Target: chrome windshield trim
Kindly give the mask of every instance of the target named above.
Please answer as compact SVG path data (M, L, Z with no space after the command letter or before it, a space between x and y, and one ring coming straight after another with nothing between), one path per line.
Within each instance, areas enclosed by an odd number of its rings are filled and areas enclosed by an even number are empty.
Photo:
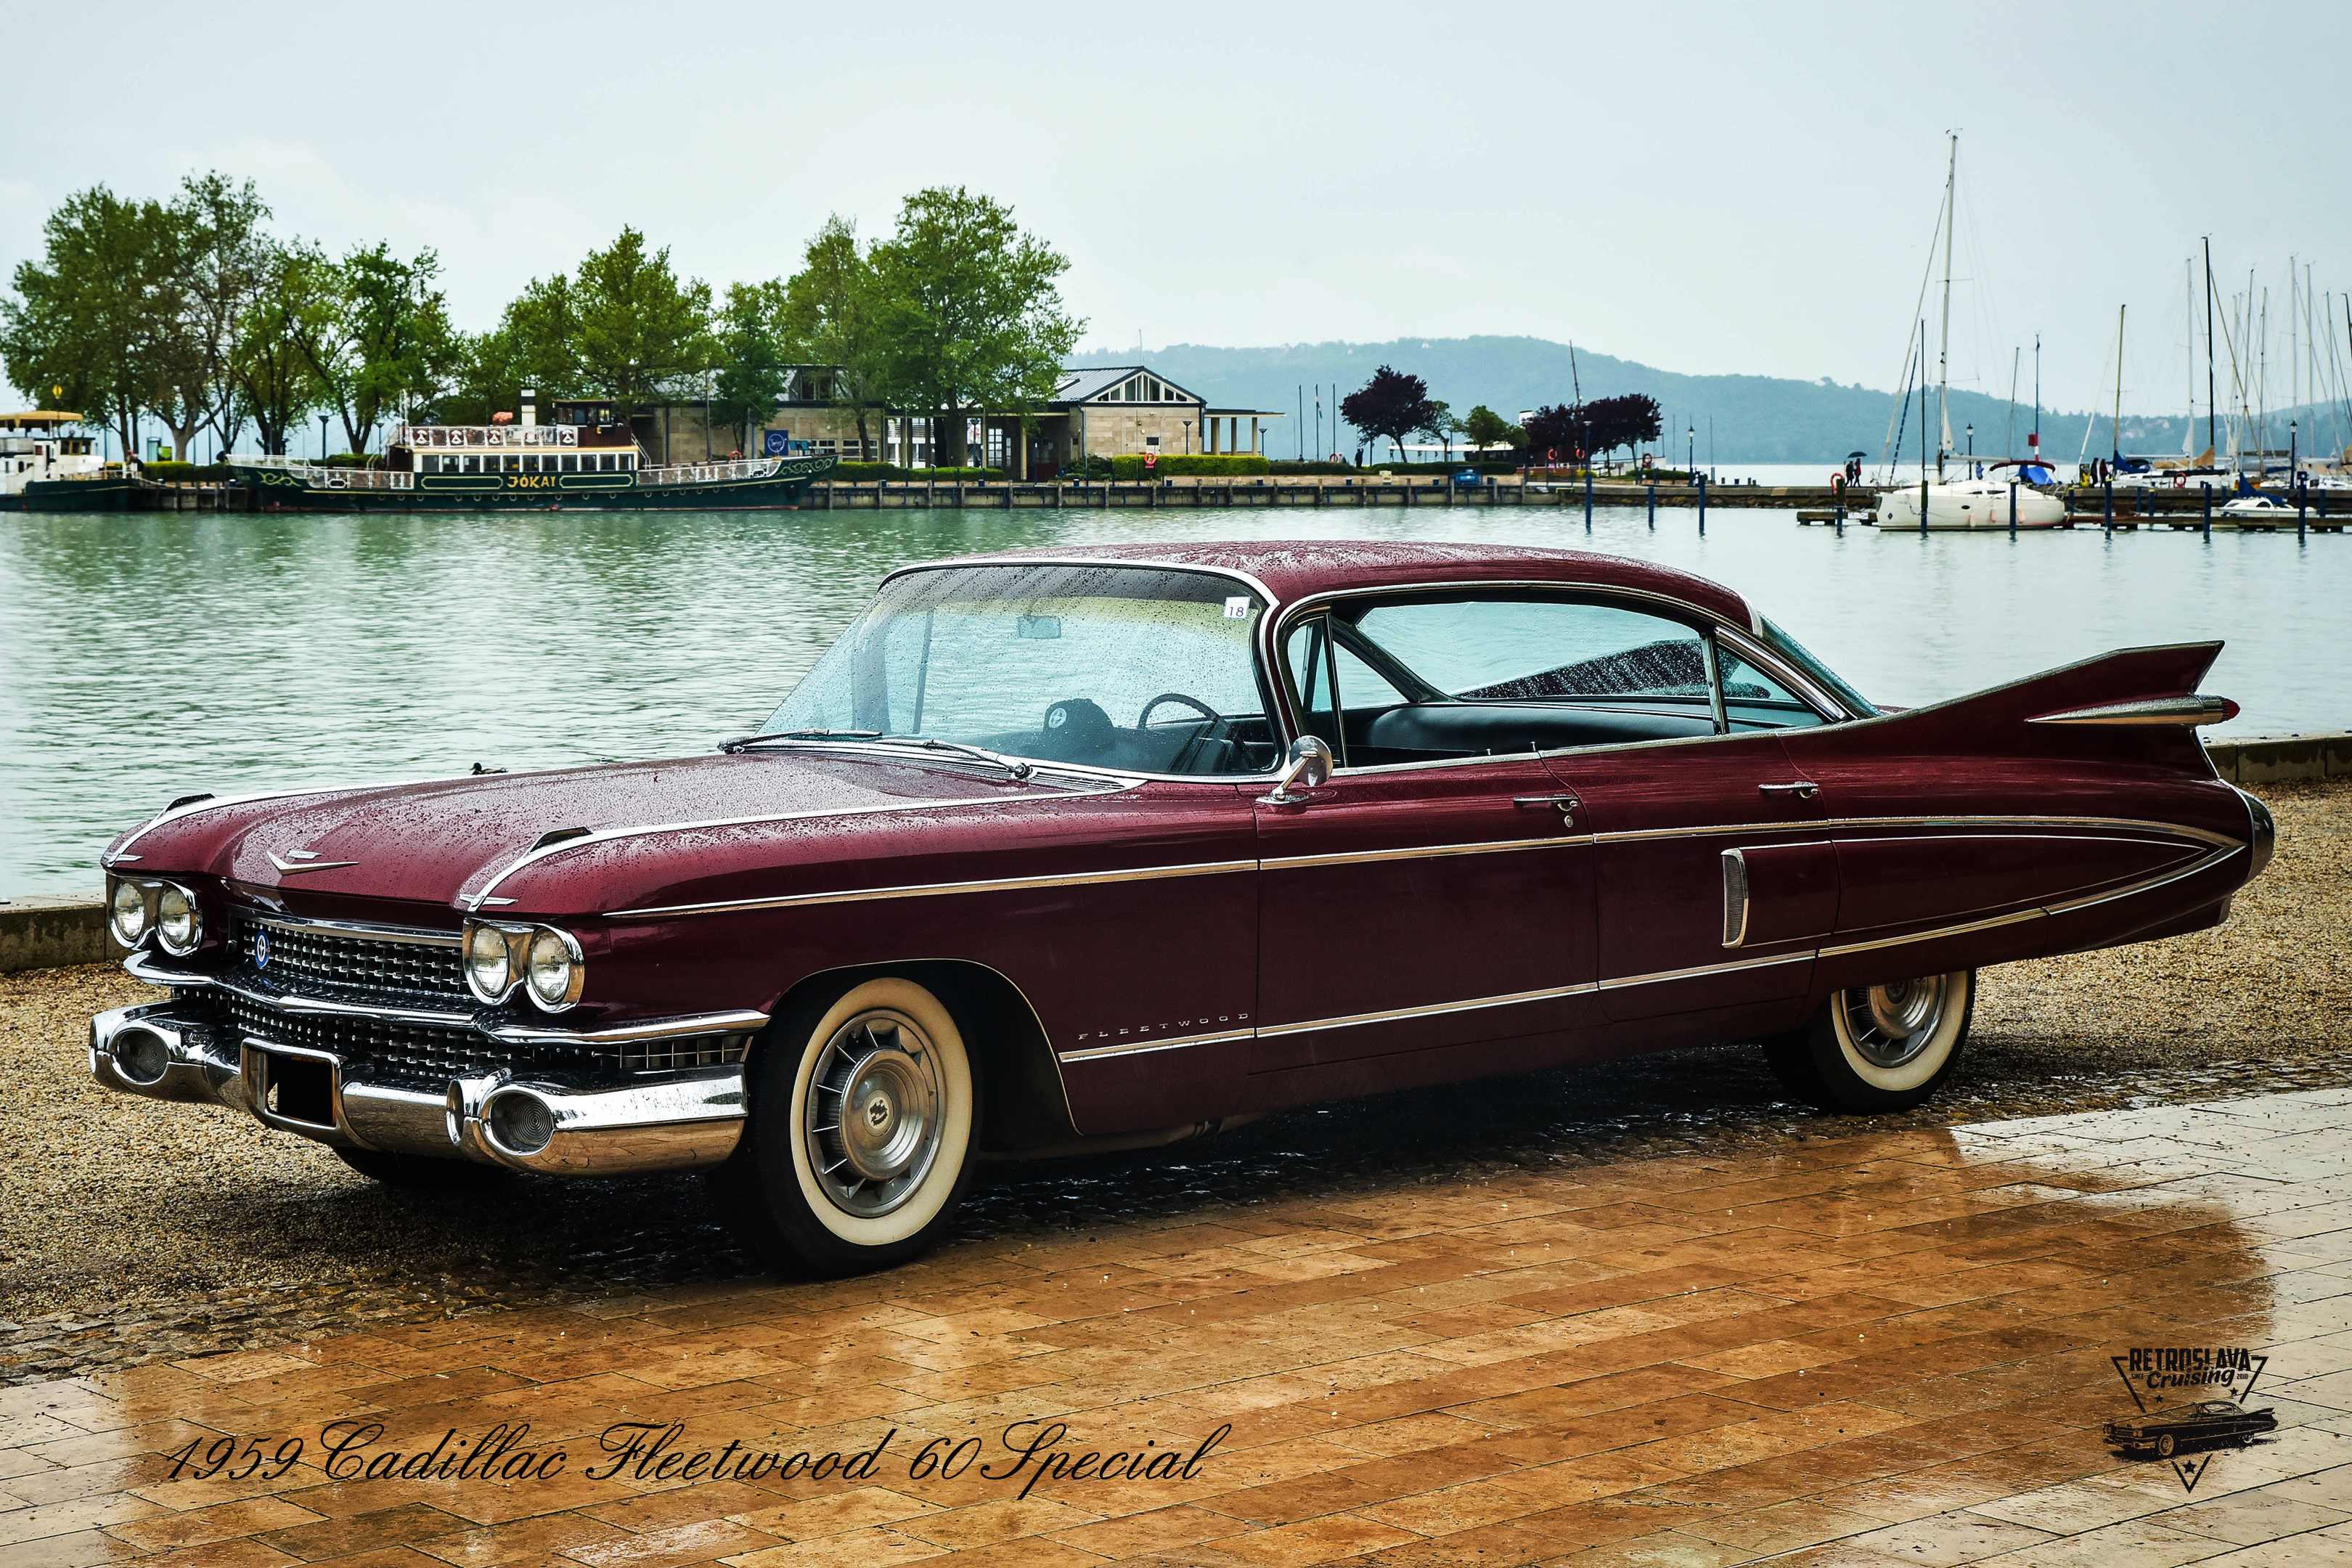
M1175 1038L1150 1038L1129 1043L1082 1048L1056 1053L1057 1061L1064 1063L1077 1063L1110 1058L1136 1055L1255 1038L1258 1031L1244 1028Z
M287 1014L367 1018L444 1028L474 1028L477 1016L472 1012L457 1013L389 1005L352 1004L293 994L265 991L226 977L215 977L211 984L216 988L256 1004Z
M930 571L1058 566L1095 569L1139 567L1221 577L1247 584L1265 602L1267 617L1282 605L1280 599L1256 576L1241 569L1201 563L1171 562L1150 557L1023 555L979 558L959 558L915 563L898 568L886 575L876 591L902 576Z
M750 1009L646 1020L600 1028L569 1029L527 1025L501 1025L484 1027L481 1032L503 1042L520 1044L611 1044L683 1036L750 1033L764 1028L771 1019L768 1014Z
M908 885L669 906L638 908L604 911L604 918L615 920L860 902L901 898L921 898L975 892L998 892L1171 879L1257 870L1260 863L1255 858L1059 875Z
M1808 948L1799 952L1769 957L1696 966L1679 970L1604 978L1599 984L1599 988L1605 991L1706 976L1741 971L1767 968L1798 963L1811 963L1817 955L1815 949Z
M1277 1025L1262 1026L1255 1031L1257 1037L1269 1038L1320 1030L1341 1028L1557 999L1594 993L1601 987L1592 982L1556 987Z
M460 934L422 929L310 918L277 913L257 913L233 905L229 912L235 921L297 932L314 931L349 936L360 940L457 948L463 942Z

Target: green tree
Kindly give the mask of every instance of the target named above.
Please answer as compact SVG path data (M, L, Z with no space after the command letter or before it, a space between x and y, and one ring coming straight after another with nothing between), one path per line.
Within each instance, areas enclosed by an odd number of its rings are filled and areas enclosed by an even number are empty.
M1063 363L1085 325L1066 313L1056 285L1068 261L1036 237L1018 229L1010 208L960 186L929 188L906 198L892 235L869 253L877 298L878 360L894 405L940 411L934 431L953 432L946 443L950 463L961 467L967 410L1027 411L1051 396ZM939 466L943 442L930 444L931 463Z
M10 382L39 405L65 402L113 426L126 455L135 453L137 419L152 403L166 347L162 326L177 321L181 311L173 219L159 203L126 201L101 185L68 197L45 223L43 259L19 263L13 277L16 299L0 301L0 358L5 359Z
M1451 416L1449 405L1442 400L1429 400L1423 420L1415 428L1415 432L1441 444L1441 462L1450 461L1450 448L1452 438L1459 425Z
M857 239L853 223L835 215L808 244L801 270L791 279L786 288L785 331L809 361L831 369L830 396L853 411L861 444L869 440L868 416L887 402L890 345L884 335L879 287L874 267Z
M715 368L719 349L712 329L711 292L699 279L681 283L671 268L667 247L647 255L642 234L626 226L610 247L593 253L581 263L572 289L572 341L583 392L616 402L624 410L659 399L677 378Z
M1433 415L1425 383L1420 378L1381 364L1364 386L1348 395L1341 403L1342 416L1358 431L1368 437L1387 437L1402 448L1405 437L1425 428Z
M247 416L240 381L235 370L242 325L264 287L274 247L261 227L271 213L250 180L237 186L217 172L185 178L171 209L182 230L183 298L187 315L185 334L200 367L201 387L194 398L222 451L232 446ZM174 427L175 440L184 448L193 441L195 427Z
M353 452L365 452L378 426L418 402L430 400L457 363L459 345L448 321L444 296L431 286L438 272L438 258L429 247L406 263L393 256L387 244L352 249L338 268L341 335L346 346L345 373L335 385L336 403Z
M1482 449L1507 440L1512 426L1483 404L1474 407L1462 424L1463 431L1476 448Z
M235 388L239 423L247 416L256 424L265 454L286 455L289 430L324 399L304 342L324 332L324 317L336 307L332 263L314 245L268 243L260 272L261 284L237 321L228 368Z
M730 286L716 325L720 363L713 392L713 418L722 418L738 432L738 445L747 447L751 425L772 418L790 379L793 360L786 324L787 284L779 280Z

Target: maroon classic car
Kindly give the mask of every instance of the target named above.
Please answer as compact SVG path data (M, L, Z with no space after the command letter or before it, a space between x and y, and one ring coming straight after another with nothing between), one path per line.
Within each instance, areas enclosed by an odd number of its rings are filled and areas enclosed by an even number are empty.
M2273 852L2268 812L2217 778L2193 730L2235 710L2195 691L2219 645L2140 647L1910 712L1877 709L1726 587L1622 558L1536 549L1360 542L1108 547L949 562L900 570L757 733L701 757L411 784L180 798L105 851L113 926L132 973L172 996L95 1020L90 1070L116 1090L239 1109L389 1182L706 1169L749 1247L775 1268L835 1275L908 1258L946 1230L978 1155L1150 1146L1302 1103L1711 1042L1760 1041L1796 1092L1839 1111L1900 1110L1932 1095L1959 1057L1979 966L2210 928Z

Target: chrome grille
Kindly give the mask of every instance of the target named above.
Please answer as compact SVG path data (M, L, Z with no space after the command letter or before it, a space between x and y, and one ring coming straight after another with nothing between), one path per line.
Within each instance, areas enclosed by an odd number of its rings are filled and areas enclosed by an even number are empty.
M208 998L230 1048L247 1037L270 1044L332 1053L343 1062L347 1079L439 1091L450 1078L505 1071L519 1079L550 1079L579 1084L635 1075L740 1062L749 1040L747 1036L709 1036L634 1043L602 1051L562 1046L509 1044L472 1029L423 1026L366 1017L294 1014L227 992L194 992L190 998Z
M432 999L471 1010L476 1006L463 978L460 950L454 937L446 942L381 940L341 931L243 919L236 922L234 939L237 957L285 990L346 1000L378 998ZM259 936L268 937L268 964L256 964Z

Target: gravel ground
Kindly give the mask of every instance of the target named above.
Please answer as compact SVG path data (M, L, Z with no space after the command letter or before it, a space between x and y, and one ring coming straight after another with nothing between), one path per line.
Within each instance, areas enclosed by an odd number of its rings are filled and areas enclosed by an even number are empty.
M83 1067L89 1014L153 995L110 965L0 976L0 1138L6 1148L6 1202L0 1205L0 1382L31 1382L153 1359L285 1342L314 1331L636 1292L749 1272L688 1176L593 1184L525 1177L490 1192L443 1196L383 1189L352 1173L326 1150L217 1109L157 1105L100 1091ZM2128 948L2008 966L1986 973L1968 1056L1936 1103L1879 1124L1932 1126L2352 1083L2343 1042L2352 1020L2352 784L2269 786L2282 837L2277 858L2220 930ZM1752 1047L1671 1053L1517 1080L1507 1096L1471 1085L1286 1113L1205 1145L1039 1164L984 1166L963 1229L973 1237L1063 1231L1288 1198L1469 1179L1513 1166L1578 1164L1834 1135L1857 1126L1787 1102Z

